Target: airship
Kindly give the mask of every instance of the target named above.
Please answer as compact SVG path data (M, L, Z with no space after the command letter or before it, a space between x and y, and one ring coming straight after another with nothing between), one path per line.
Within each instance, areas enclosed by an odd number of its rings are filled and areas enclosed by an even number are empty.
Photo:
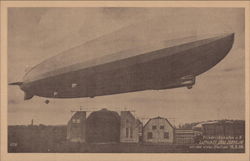
M25 94L24 99L30 99L34 96L50 98L71 98L92 97L148 90L162 90L181 87L186 87L190 90L195 83L197 76L209 70L223 59L229 52L233 46L234 38L234 32L229 32L216 23L189 18L185 19L177 19L170 21L167 19L162 18L157 20L156 19L143 21L126 26L83 43L75 47L71 48L43 61L29 70L24 76L23 81L9 84L12 85L19 85Z

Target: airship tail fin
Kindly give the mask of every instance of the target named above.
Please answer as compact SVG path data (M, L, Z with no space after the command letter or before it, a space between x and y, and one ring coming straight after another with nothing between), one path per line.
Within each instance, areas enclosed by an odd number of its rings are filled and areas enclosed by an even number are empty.
M24 100L26 100L31 99L34 95L26 91L21 88L24 92ZM14 83L9 83L9 85L16 85L20 86L24 83L22 82L12 82Z
M23 84L23 82L12 82L14 83L9 83L9 85L18 85L19 86Z
M26 92L24 92L24 100L26 100L31 99L34 95L30 93Z

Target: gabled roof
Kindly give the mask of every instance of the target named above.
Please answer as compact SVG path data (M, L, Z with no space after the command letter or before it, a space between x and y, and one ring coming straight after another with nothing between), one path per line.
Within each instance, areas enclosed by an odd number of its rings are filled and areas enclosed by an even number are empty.
M125 113L134 119L136 119L134 115L129 111L121 111L121 112Z
M76 111L72 117L71 117L69 121L73 120L71 119L76 119L83 118L85 116L86 118L86 112L84 111L77 111L77 113Z
M147 126L148 123L152 120L158 119L162 119L166 120L169 125L174 129L176 128L169 122L167 118L165 118L158 116L159 117L150 118L147 122L143 127L143 128Z

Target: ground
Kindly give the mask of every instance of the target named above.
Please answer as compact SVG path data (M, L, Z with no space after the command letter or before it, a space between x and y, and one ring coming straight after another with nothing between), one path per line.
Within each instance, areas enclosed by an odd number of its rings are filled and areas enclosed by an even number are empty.
M236 146L228 148L219 147L211 146L203 146L195 144L191 145L185 145L169 144L165 145L138 143L105 143L101 144L79 143L71 143L66 140L66 133L67 129L66 126L50 126L41 125L37 126L8 126L8 152L13 153L219 153L244 153L244 146Z

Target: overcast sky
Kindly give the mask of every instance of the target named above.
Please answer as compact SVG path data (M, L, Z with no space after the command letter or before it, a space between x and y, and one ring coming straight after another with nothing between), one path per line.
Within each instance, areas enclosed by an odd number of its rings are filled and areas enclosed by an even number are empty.
M32 118L36 124L66 124L71 115L71 110L75 110L82 106L83 108L94 109L106 108L112 110L121 110L125 108L136 111L135 115L140 118L147 118L159 116L169 118L169 121L176 125L190 122L220 119L244 119L245 112L244 99L244 10L235 8L234 9L226 8L172 8L13 8L9 9L8 22L8 82L22 81L23 76L28 69L44 60L65 50L97 37L116 30L124 26L135 23L139 20L159 18L166 15L170 19L183 15L194 19L199 18L204 20L208 17L212 18L224 29L229 29L234 31L236 35L234 45L231 51L221 62L211 69L203 74L197 77L195 86L190 90L183 88L155 91L146 91L121 94L91 98L67 99L50 99L49 105L43 102L47 99L36 96L30 100L23 101L24 93L16 86L8 86L8 124L29 124Z

